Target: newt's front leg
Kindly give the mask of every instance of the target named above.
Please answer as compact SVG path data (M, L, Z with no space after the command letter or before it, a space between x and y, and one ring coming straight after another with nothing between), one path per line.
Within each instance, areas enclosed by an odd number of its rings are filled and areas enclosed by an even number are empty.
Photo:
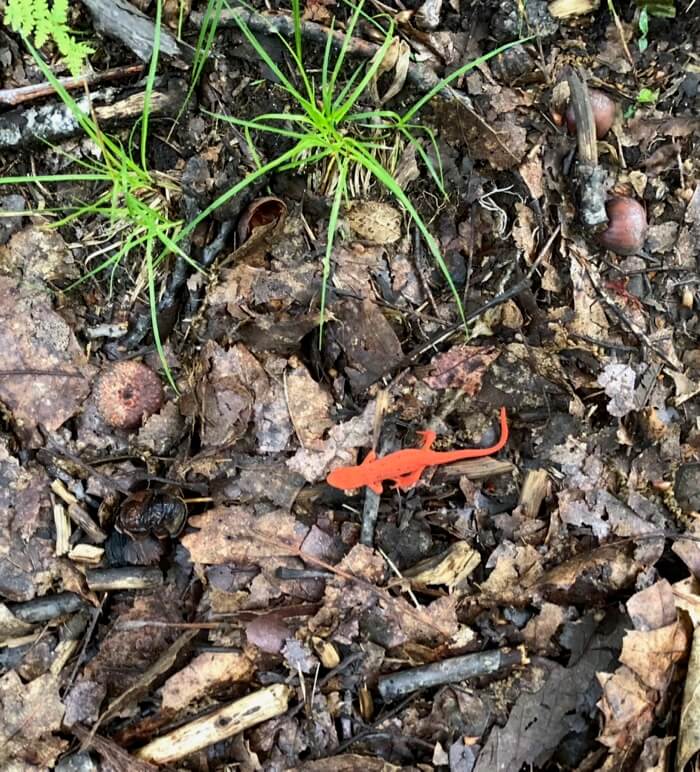
M414 471L395 478L393 488L398 489L407 490L415 486L425 468L426 467L421 467Z

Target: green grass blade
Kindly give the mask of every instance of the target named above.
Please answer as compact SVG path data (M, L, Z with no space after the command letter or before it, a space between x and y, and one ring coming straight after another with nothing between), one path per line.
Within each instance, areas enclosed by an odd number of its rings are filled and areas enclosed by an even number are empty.
M448 267L435 240L424 221L408 197L390 174L370 154L366 153L361 146L357 146L355 158L358 163L366 168L401 204L415 223L424 239L429 250L445 279L447 284L455 299L460 317L466 329L467 322L460 294L453 280Z
M260 122L264 116L259 116L250 120L241 119L236 117L217 113L207 113L218 119L238 127L267 132L276 134L301 140L307 136L309 132L296 132L292 130L276 126L270 126ZM297 122L302 123L304 117L300 115L295 117L299 118L299 121L291 120L292 123Z
M68 174L44 175L25 175L13 177L0 177L0 185L17 185L34 183L38 182L46 184L68 182L111 182L112 178L109 174L83 173L77 173L73 174L67 173Z
M321 71L321 89L323 109L326 114L330 114L333 98L333 91L329 80L330 56L332 48L335 17L332 17L327 35L326 40Z
M431 100L447 86L455 80L460 78L469 71L494 57L515 46L531 40L533 36L529 36L503 45L467 63L453 72L448 76L440 81L422 97L402 116L401 120L404 125L427 103Z
M332 254L341 203L345 195L348 166L348 159L342 158L339 162L337 185L329 218L327 233L327 241L323 261L323 271L321 291L320 306L319 345L322 345L328 282L330 274Z
M158 305L155 290L155 276L153 264L153 241L150 237L146 243L146 252L145 256L147 272L147 279L150 311L152 330L155 346L162 364L168 382L176 394L180 394L178 390L171 371L168 364L166 355L161 341L158 320Z
M160 47L162 7L162 0L156 0L156 11L151 58L145 84L143 111L141 123L140 149L141 151L141 165L144 171L148 170L147 157L147 151L150 111L152 95L154 87L157 69Z
M173 122L173 127L178 124L191 100L198 83L212 47L214 43L223 7L224 0L209 0L206 6L195 49L192 66L192 72L186 96L180 109Z
M342 121L347 113L350 111L359 98L365 91L368 85L378 71L393 40L393 21L390 29L381 46L375 55L369 68L366 69L364 76L347 97L343 105L333 109L337 121Z
M312 113L315 109L313 105L305 98L301 94L279 68L269 55L262 44L250 29L244 20L237 16L233 16L237 25L257 54L279 80L282 86L303 108L308 113Z
M416 127L426 130L431 140L438 164L438 169L436 169L431 158L426 152L422 145L410 131L404 128L400 129L402 135L406 137L409 142L417 152L444 198L449 197L444 187L444 182L442 170L442 166L435 136L433 131L427 127Z
M335 63L333 71L329 83L329 87L332 94L335 91L337 80L345 59L356 26L360 17L364 0L361 0L355 7L345 30L343 41Z

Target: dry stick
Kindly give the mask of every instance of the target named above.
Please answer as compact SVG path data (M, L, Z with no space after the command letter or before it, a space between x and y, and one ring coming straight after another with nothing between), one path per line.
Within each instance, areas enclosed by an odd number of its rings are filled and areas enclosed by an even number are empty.
M57 79L63 88L70 91L96 85L100 83L118 80L142 74L144 69L144 65L130 65L115 68L101 72L78 77L66 77ZM48 82L14 88L0 89L0 105L12 107L45 97L54 95L57 90Z
M21 621L30 624L36 624L50 621L58 617L77 612L86 607L86 603L76 594L69 592L63 592L58 594L43 596L43 597L20 603L8 605L9 609L15 617Z
M293 37L295 33L294 19L287 15L270 16L241 8L223 10L218 24L223 27L238 27L236 19L243 21L252 31L261 34L278 34L288 37ZM520 160L503 141L498 133L475 111L468 96L448 85L441 90L437 96L447 101L456 101L470 114L479 125L480 129L487 134L516 162ZM420 63L410 62L407 78L421 93L427 93L442 80L431 68ZM379 51L380 46L353 36L347 46L347 55L371 59ZM329 29L315 22L303 21L301 25L301 33L303 37L323 47L329 35ZM343 32L336 30L331 33L333 46L337 50L345 44L346 37ZM191 13L190 18L196 27L201 27L204 15L200 13Z
M274 546L284 551L285 555L298 557L305 562L317 565L348 581L356 583L381 598L387 603L393 605L397 599L385 590L360 577L354 575L303 551L300 547L280 539L273 539L253 528L249 534L263 543ZM442 637L448 640L451 636L451 632L442 629L428 618L414 611L412 607L408 606L401 612L423 625L431 628Z
M598 155L596 130L591 103L585 80L570 69L566 76L570 91L570 100L575 116L578 145L578 155L576 167L576 173L579 189L579 210L581 221L587 229L594 231L600 230L608 221L605 204L606 194L604 186L605 172L598 164Z
M208 746L227 739L253 726L285 713L292 690L287 685L275 684L261 689L221 708L210 714L186 724L151 742L137 751L136 756L140 759L159 764L166 764L174 762Z
M531 279L540 263L549 252L554 241L560 232L562 226L558 226L552 234L532 264L525 278L504 292L489 301L476 310L466 314L466 322L471 321L481 316L484 312L509 300L529 288ZM391 369L405 368L409 366L418 358L449 338L464 327L463 322L461 321L452 325L415 348ZM400 373L391 385L393 386L403 373ZM387 376L390 370L386 370L380 377Z
M163 584L163 575L161 569L156 567L129 566L120 568L92 569L86 571L86 580L89 589L93 591L145 590L157 588Z
M51 377L74 378L79 378L83 377L83 373L75 372L75 373L59 370L25 369L17 369L15 370L0 370L0 377L21 377L25 376L32 377Z
M500 649L493 651L487 651L446 659L432 664L410 669L382 677L378 680L378 691L386 702L396 699L419 689L452 683L471 678L492 675L502 670L529 663L525 650Z
M605 304L612 312L623 324L627 330L640 340L642 344L648 348L648 350L660 359L674 372L678 372L678 367L662 352L657 349L646 333L635 325L622 311L614 300L601 286L594 278L589 268L587 261L581 256L574 256L583 268L591 284Z

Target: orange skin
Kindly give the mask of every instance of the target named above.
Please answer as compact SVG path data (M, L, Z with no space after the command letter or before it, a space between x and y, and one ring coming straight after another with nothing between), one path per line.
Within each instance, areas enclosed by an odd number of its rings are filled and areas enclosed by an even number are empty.
M436 438L435 432L429 431L418 432L423 436L423 444L421 448L399 450L379 459L372 450L360 465L338 468L331 471L327 478L327 484L345 490L355 489L366 486L376 493L381 494L383 490L383 481L390 480L394 482L393 488L407 490L415 486L424 470L428 467L473 458L489 456L501 450L507 443L509 434L505 407L500 409L500 422L501 436L496 444L488 448L467 449L442 452L430 450Z

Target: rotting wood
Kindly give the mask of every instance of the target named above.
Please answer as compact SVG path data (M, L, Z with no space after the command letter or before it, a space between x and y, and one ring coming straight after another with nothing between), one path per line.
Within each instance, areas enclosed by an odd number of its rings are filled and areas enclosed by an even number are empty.
M43 142L56 143L84 132L68 105L61 102L37 106L20 107L0 115L0 150L14 150ZM141 92L109 104L95 105L94 102L106 102L116 99L117 89L109 88L91 95L95 119L103 130L132 125L143 114L145 94ZM150 118L175 117L185 100L186 87L183 81L170 80L166 91L154 91L150 97ZM86 115L91 113L87 96L74 100Z
M593 112L585 79L570 69L566 76L570 91L570 100L574 113L577 130L578 156L576 166L576 173L579 192L579 216L584 226L595 233L608 222L605 204L606 192L604 184L606 177L605 171L598 163L597 137Z
M91 14L95 28L103 34L120 41L144 62L149 62L153 52L153 44L155 36L155 23L139 9L124 0L85 0L84 4ZM171 63L183 69L192 58L194 50L189 46L178 41L166 27L161 26L159 40L159 52L172 58Z
M549 489L549 476L546 469L541 468L529 470L525 478L521 491L518 505L525 517L533 518L537 516L542 503Z
M227 739L249 728L282 714L287 710L289 698L292 692L291 688L282 684L273 684L227 705L211 714L191 722L149 743L134 754L141 760L157 764L168 764L176 761L213 744Z
M93 591L144 590L157 588L163 584L163 575L161 569L152 567L133 566L120 568L98 569L91 569L86 572L86 579L89 589Z

